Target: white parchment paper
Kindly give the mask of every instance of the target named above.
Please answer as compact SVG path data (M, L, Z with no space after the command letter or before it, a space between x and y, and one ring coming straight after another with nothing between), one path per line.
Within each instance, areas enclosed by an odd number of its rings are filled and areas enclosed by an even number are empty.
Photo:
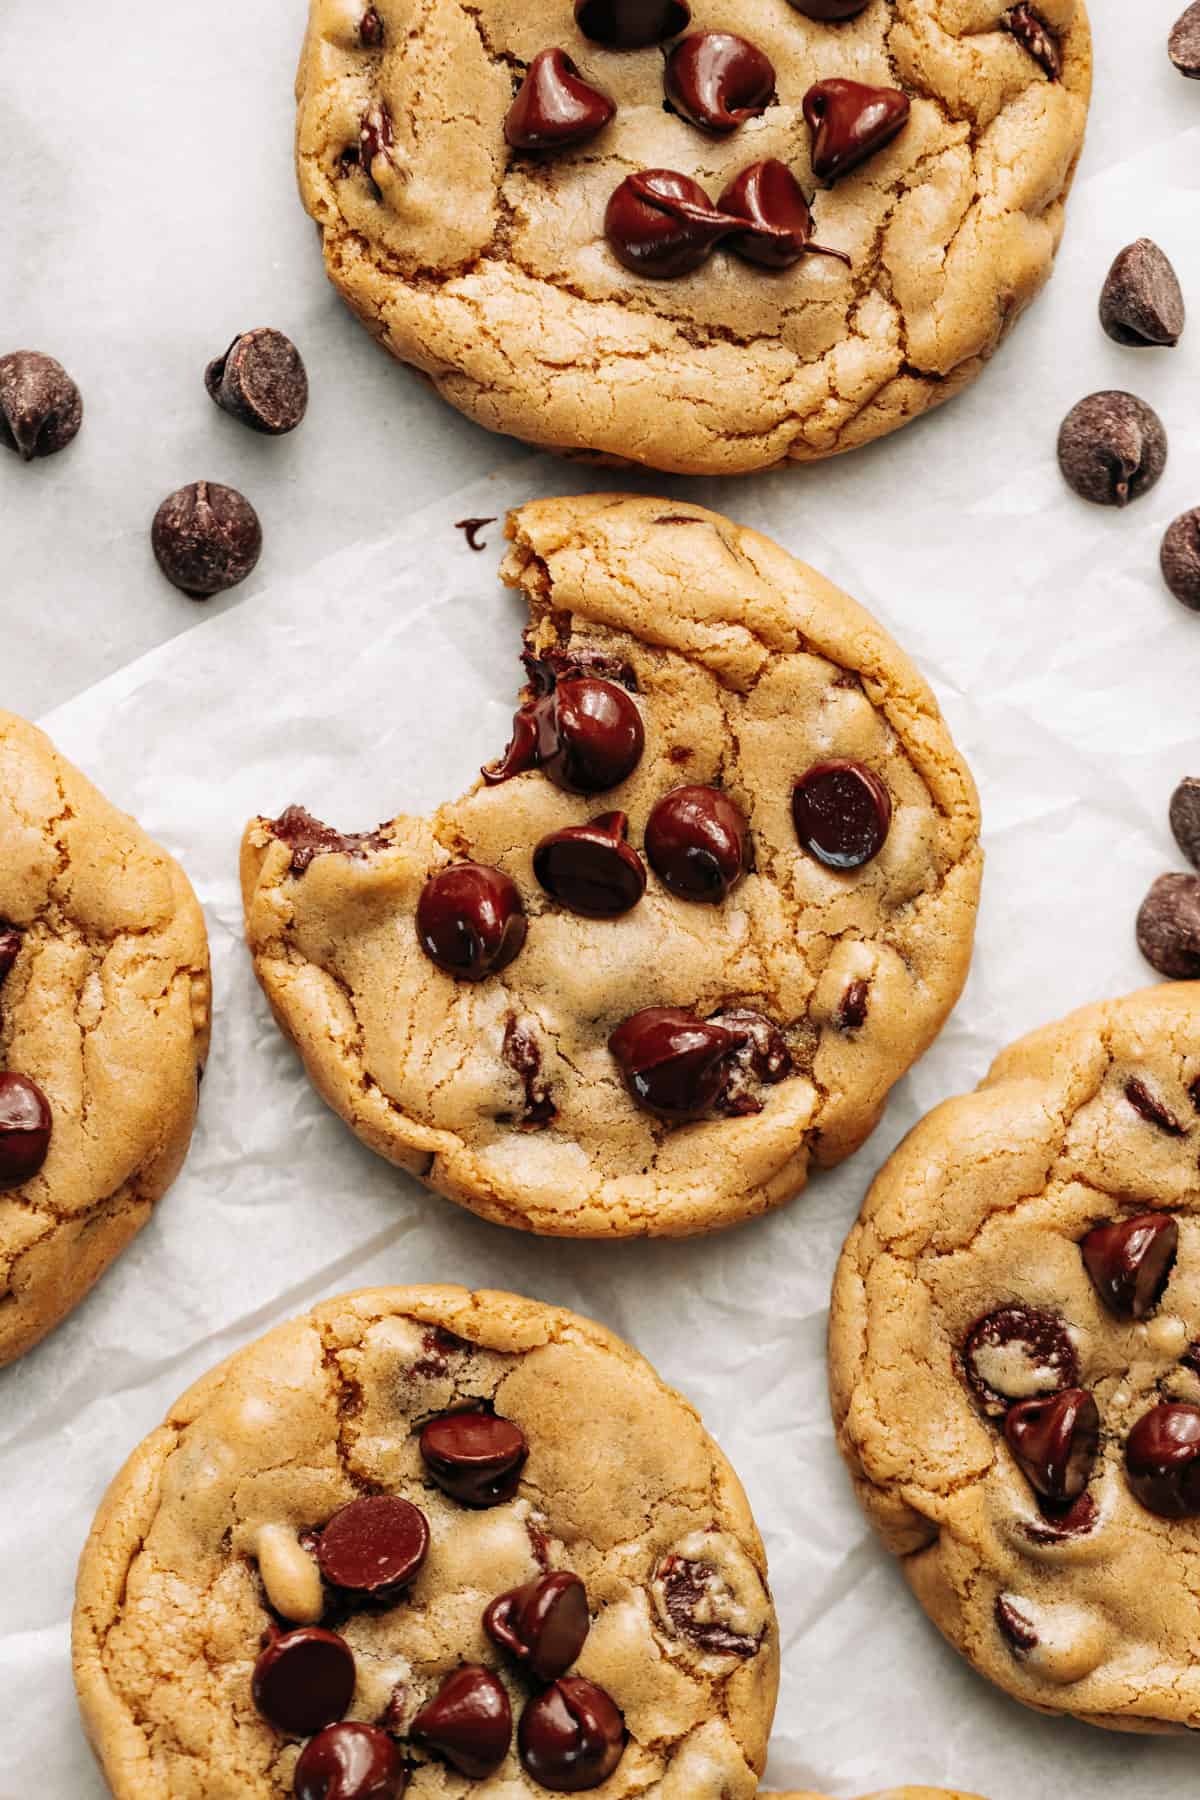
M450 797L506 741L522 612L494 581L500 532L474 557L453 521L612 481L478 433L381 356L325 292L314 245L291 191L288 84L302 21L302 0L211 0L205 7L1 0L0 338L60 353L86 388L89 422L70 453L34 470L0 466L0 703L40 716L66 753L184 860L206 906L218 1005L199 1128L185 1172L141 1237L70 1321L0 1381L0 1799L98 1800L104 1790L76 1723L66 1643L74 1561L107 1480L180 1390L227 1352L321 1297L363 1283L437 1279L503 1285L589 1312L628 1337L698 1404L745 1480L767 1539L783 1630L784 1678L769 1775L774 1784L852 1796L902 1780L964 1787L998 1800L1113 1794L1191 1800L1195 1744L1118 1738L1026 1713L975 1677L939 1640L862 1524L830 1441L822 1349L836 1252L875 1168L921 1112L979 1079L995 1050L1029 1027L1150 978L1132 943L1132 918L1149 879L1177 862L1164 814L1176 778L1200 772L1200 621L1173 605L1157 579L1157 541L1172 515L1200 501L1200 240L1195 229L1200 90L1171 72L1163 48L1176 0L1093 0L1100 85L1057 279L978 386L941 415L848 461L724 484L631 476L626 486L688 495L772 534L877 612L931 678L982 789L989 859L976 962L962 1005L861 1155L770 1220L694 1244L562 1245L494 1229L425 1192L369 1155L317 1101L267 1016L242 946L235 852L244 819L298 799L346 830ZM232 599L198 610L161 584L146 550L146 525L164 491L202 474L244 486L263 510L269 549L258 574ZM1061 414L1088 390L1129 385L1162 410L1173 454L1160 488L1124 516L1083 506L1062 489L1052 451ZM293 331L311 363L313 411L293 440L264 445L207 407L198 373L237 328L270 321ZM1095 298L1112 254L1140 233L1168 248L1197 307L1191 333L1175 353L1120 351L1096 327Z

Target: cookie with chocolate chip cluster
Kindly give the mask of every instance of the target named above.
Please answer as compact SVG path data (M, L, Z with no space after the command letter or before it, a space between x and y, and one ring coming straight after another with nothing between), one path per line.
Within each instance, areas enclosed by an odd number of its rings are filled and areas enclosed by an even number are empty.
M531 504L513 515L504 579L529 601L525 691L509 742L470 792L427 819L401 816L369 836L344 837L297 809L250 824L242 851L247 933L260 983L323 1096L366 1143L443 1194L496 1222L554 1235L686 1235L738 1222L779 1204L863 1143L894 1082L933 1039L958 994L969 961L980 874L976 794L928 689L898 649L853 601L766 540L700 508L640 498L596 496Z
M1086 121L1092 58L1083 0L791 0L495 0L417 8L408 0L312 0L299 77L298 171L304 205L320 226L328 275L382 345L426 374L446 399L480 424L546 447L686 473L725 474L836 455L899 427L967 386L1050 274Z
M880 1173L844 1249L835 1284L830 1336L833 1405L838 1438L863 1506L934 1622L980 1671L1025 1704L1119 1730L1193 1730L1200 1705L1193 1594L1186 1577L1200 1516L1200 984L1187 982L1090 1007L1026 1038L1001 1055L977 1092L941 1105L910 1136Z
M143 1224L179 1170L190 1142L209 1030L210 990L207 938L200 908L182 869L63 758L43 733L13 714L0 711L0 1365L19 1357L71 1311Z
M600 1788L614 1800L752 1800L763 1765L778 1681L778 1637L761 1542L737 1478L690 1408L622 1340L576 1315L509 1295L431 1287L373 1290L327 1302L241 1351L191 1389L131 1458L104 1500L81 1561L74 1624L74 1668L85 1723L116 1800L172 1800L191 1791L210 1800L398 1800L503 1793L507 1800Z

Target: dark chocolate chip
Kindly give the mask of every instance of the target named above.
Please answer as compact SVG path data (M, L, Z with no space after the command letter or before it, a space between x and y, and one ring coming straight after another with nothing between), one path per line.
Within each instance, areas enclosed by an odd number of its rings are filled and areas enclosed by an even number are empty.
M1134 1496L1146 1509L1164 1518L1200 1517L1200 1408L1180 1403L1162 1403L1142 1416L1130 1432L1125 1448L1126 1479Z
M1027 4L1018 4L1005 15L1004 24L1016 40L1041 67L1052 82L1060 79L1062 71L1062 54L1058 36L1035 10Z
M654 1580L661 1585L664 1606L675 1632L706 1654L749 1658L757 1653L761 1639L737 1631L720 1618L720 1597L723 1584L716 1570L705 1562L670 1554L658 1567Z
M675 279L697 270L720 241L745 225L715 208L702 187L688 176L669 169L647 169L626 177L616 189L608 202L605 218L606 239L618 260L635 274L654 279Z
M493 517L473 517L457 521L454 528L463 532L469 548L476 553L486 550L486 544L481 541L478 534L490 524L498 521Z
M647 878L640 858L626 841L628 822L626 813L616 811L598 816L584 825L564 828L541 839L533 854L533 871L544 890L574 913L591 918L614 918L629 912L643 896Z
M621 1713L604 1690L581 1677L562 1677L527 1705L520 1723L518 1738L521 1761L528 1774L542 1786L560 1792L579 1792L597 1787L613 1773L621 1759L625 1744L625 1728Z
M1099 1509L1091 1494L1085 1491L1069 1503L1056 1503L1039 1496L1038 1504L1043 1524L1024 1523L1023 1530L1030 1541L1040 1545L1056 1545L1069 1538L1087 1535L1095 1529L1099 1516Z
M1177 843L1185 856L1195 867L1200 867L1200 778L1185 777L1177 786L1171 798L1169 809L1169 821Z
M294 1772L293 1792L297 1800L400 1800L408 1785L409 1771L400 1748L385 1730L368 1724L345 1722L331 1725L314 1736L301 1753Z
M514 718L513 736L502 760L483 769L484 780L494 785L539 766L558 787L573 793L594 793L618 785L632 773L644 750L644 729L637 707L623 688L598 677L568 674L560 677L543 664L533 666L544 669L551 688L523 706Z
M0 923L0 986L14 966L20 950L23 936L22 932L16 928Z
M252 1682L253 1700L260 1714L277 1730L289 1736L307 1736L340 1719L351 1702L355 1684L355 1657L343 1637L319 1627L307 1627L271 1637L256 1661Z
M42 1089L26 1076L12 1072L0 1073L0 1192L12 1190L33 1179L43 1167L48 1154L53 1125L51 1109Z
M510 146L523 151L550 151L584 143L598 135L611 121L617 109L610 97L583 79L576 64L561 48L549 48L535 55L505 120L505 136Z
M39 352L19 351L0 357L0 446L16 453L26 462L54 455L67 447L80 430L84 405L77 385L55 359Z
M836 1018L837 1027L843 1031L858 1030L867 1021L869 1002L869 984L861 978L850 982L843 994Z
M466 1664L460 1667L443 1682L436 1695L419 1711L411 1725L413 1741L440 1754L455 1770L473 1780L483 1780L495 1772L503 1762L511 1745L513 1722L510 1702L504 1686L492 1672L479 1665Z
M487 865L468 862L451 864L432 875L423 888L417 907L416 928L423 951L439 968L458 979L480 981L506 968L520 952L527 934L527 922L519 891L505 872Z
M1052 1314L1020 1304L1010 1304L980 1319L971 1329L963 1347L962 1362L968 1380L983 1410L993 1417L1002 1416L1014 1402L1054 1393L1078 1386L1078 1358L1064 1324Z
M318 855L327 854L363 856L373 850L385 848L389 840L382 826L377 832L349 834L341 833L319 821L302 807L293 805L267 826L273 836L292 847L291 872L296 875L305 873Z
M515 1496L529 1452L524 1434L514 1422L488 1412L472 1409L444 1413L430 1420L421 1431L420 1450L430 1476L443 1491L466 1506L482 1509L505 1503Z
M789 0L795 10L810 19L823 22L835 22L849 19L864 11L870 0Z
M711 30L693 33L676 44L667 58L664 77L666 95L674 110L699 128L725 136L767 109L775 92L776 72L769 58L754 43L732 33Z
M892 810L891 797L881 780L861 763L840 759L814 765L794 785L792 804L793 822L802 847L828 867L841 870L856 869L876 857L884 846L890 827Z
M1127 347L1175 346L1183 332L1186 314L1182 291L1175 270L1164 252L1149 238L1140 238L1120 251L1110 269L1101 293L1099 310L1102 327L1111 339Z
M1068 1502L1077 1499L1087 1486L1098 1451L1100 1420L1095 1400L1087 1390L1070 1389L1051 1396L1020 1402L1010 1407L1004 1422L1004 1435L1014 1457L1036 1492L1054 1502Z
M1142 1320L1158 1305L1169 1280L1178 1250L1178 1228L1174 1218L1156 1213L1148 1213L1121 1221L1096 1226L1081 1240L1080 1249L1087 1272L1105 1305L1118 1316Z
M690 7L682 0L575 0L574 11L576 23L585 36L612 49L638 49L665 41L682 33L690 22Z
M1153 883L1138 913L1136 931L1138 946L1143 956L1162 975L1171 979L1200 979L1200 876L1185 874L1163 874Z
M814 84L803 97L803 112L812 137L811 158L813 171L819 180L831 183L855 168L894 139L907 122L911 108L909 98L898 89L874 87L839 77Z
M381 157L389 158L394 142L394 134L390 111L384 102L376 102L365 113L360 125L359 162L374 182L375 178L373 170L376 160Z
M566 1672L579 1656L591 1626L586 1589L578 1576L568 1571L556 1571L495 1598L484 1613L484 1627L491 1640L523 1663L540 1682L551 1682Z
M359 25L359 37L364 49L378 49L384 45L385 31L382 19L375 6L369 6L365 12Z
M1171 61L1180 73L1190 79L1200 79L1200 0L1194 0L1177 20L1169 35L1168 48Z
M252 429L264 435L281 436L293 431L303 420L308 406L308 377L298 350L284 334L271 328L260 328L238 336L223 356L209 363L204 380L211 398L224 411Z
M752 1116L761 1112L763 1103L756 1090L763 1085L775 1085L793 1074L793 1060L783 1035L774 1022L761 1013L749 1008L740 1007L723 1010L711 1016L709 1021L746 1038L744 1043L731 1054L728 1085L717 1104L720 1111L734 1117Z
M1176 1137L1184 1135L1186 1129L1174 1115L1140 1078L1132 1077L1125 1084L1124 1093L1126 1100L1139 1115L1169 1135Z
M407 1587L422 1565L429 1549L429 1526L422 1511L404 1498L381 1495L355 1499L335 1513L320 1533L316 1552L322 1575L332 1585L364 1596Z
M152 526L152 548L165 577L191 598L204 599L238 585L254 571L262 551L262 529L254 508L239 492L219 484L201 481L174 492L160 506Z
M1070 411L1060 429L1057 450L1062 476L1077 495L1093 504L1122 507L1151 490L1160 478L1167 463L1168 448L1165 430L1156 412L1135 396L1121 390L1106 390L1087 396Z
M749 262L771 269L787 269L807 254L826 255L850 265L850 258L843 253L812 242L813 216L801 187L785 164L776 159L765 159L744 169L724 190L718 202L720 212L748 221L748 228L730 234L725 247Z
M538 1130L546 1128L557 1117L558 1108L552 1097L549 1085L540 1079L542 1064L541 1051L534 1027L510 1013L506 1021L502 1050L504 1060L522 1080L525 1092L525 1104L522 1124L525 1129Z
M998 1595L995 1603L994 1614L997 1626L1015 1655L1024 1655L1036 1648L1039 1642L1038 1635L1030 1619L1006 1595Z
M717 1106L730 1084L733 1054L746 1042L746 1033L701 1020L691 1013L678 1008L650 1007L627 1018L609 1037L609 1048L619 1066L633 1099L645 1110L671 1123L697 1119Z
M675 788L656 803L644 828L646 853L652 868L672 894L689 901L713 904L721 903L750 865L749 827L741 810L722 790L700 784Z
M1194 611L1200 611L1200 507L1177 517L1166 530L1160 552L1160 564L1164 580L1170 592L1183 605Z

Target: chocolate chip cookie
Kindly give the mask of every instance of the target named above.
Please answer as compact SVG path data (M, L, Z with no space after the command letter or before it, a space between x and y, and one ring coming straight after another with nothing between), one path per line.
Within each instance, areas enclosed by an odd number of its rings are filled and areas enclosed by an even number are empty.
M408 0L313 0L299 78L298 165L303 202L322 230L326 268L339 291L378 339L478 423L547 447L689 473L724 474L825 457L873 440L945 400L971 381L1050 272L1084 130L1090 86L1090 38L1082 0L1006 6L1003 0L863 0L862 5L796 0L527 0L413 7Z
M207 939L200 907L181 868L58 754L44 734L11 713L0 712L0 1179L0 1365L33 1346L76 1305L140 1228L177 1173L189 1145L208 1040L210 995Z
M260 982L323 1096L368 1145L445 1195L497 1222L558 1236L684 1235L735 1223L780 1204L803 1187L810 1167L837 1164L870 1134L893 1083L933 1039L958 995L969 960L981 868L976 792L927 688L900 651L857 605L770 542L697 507L639 498L598 496L530 504L511 517L504 577L529 603L525 692L508 745L469 793L428 820L402 816L368 834L344 836L297 808L251 823L242 848L247 934Z
M73 1657L84 1720L117 1800L262 1800L294 1793L301 1800L416 1800L477 1791L512 1797L590 1790L671 1800L752 1800L764 1759L778 1681L778 1638L761 1543L739 1482L691 1409L620 1339L574 1314L509 1295L433 1286L369 1291L327 1302L241 1351L191 1389L131 1458L102 1505L80 1564Z
M838 1437L861 1501L934 1622L980 1671L1028 1705L1130 1732L1194 1729L1200 1714L1194 1594L1187 1578L1200 1507L1200 1205L1195 1174L1200 1143L1200 983L1159 987L1081 1011L1006 1050L976 1093L943 1104L916 1129L880 1173L846 1245L836 1278L830 1332L833 1407Z

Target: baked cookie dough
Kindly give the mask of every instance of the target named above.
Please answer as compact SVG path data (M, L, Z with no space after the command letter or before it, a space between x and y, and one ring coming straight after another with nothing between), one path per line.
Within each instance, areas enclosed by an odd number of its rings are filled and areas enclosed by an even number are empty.
M1165 986L1083 1010L1006 1050L977 1092L939 1106L910 1136L880 1173L846 1245L835 1283L830 1331L833 1406L838 1437L861 1501L933 1621L981 1672L1026 1704L1120 1730L1157 1731L1200 1726L1200 1684L1192 1571L1200 1512L1200 1188L1200 983Z
M72 1310L142 1225L180 1168L189 1144L209 1032L210 990L207 941L201 909L181 868L58 754L44 734L11 713L0 712L0 1272L0 1365L20 1356Z
M323 1097L367 1144L441 1193L494 1221L547 1234L597 1237L692 1234L736 1223L783 1203L803 1187L810 1168L836 1165L870 1135L894 1083L932 1041L957 997L968 967L981 870L976 793L928 689L899 649L856 604L770 542L698 507L640 498L596 496L531 504L511 516L504 579L529 601L528 689L508 754L465 796L428 819L401 816L372 834L346 838L297 810L251 823L242 846L247 935L260 983Z
M503 1800L602 1786L608 1800L752 1800L765 1757L778 1680L778 1637L761 1542L739 1482L693 1411L619 1338L572 1313L509 1295L442 1286L373 1290L330 1301L242 1350L191 1389L132 1457L106 1496L80 1562L73 1657L84 1720L116 1800L263 1800L284 1795L399 1796L397 1769L410 1763L409 1800L483 1793ZM317 1781L341 1757L373 1767L381 1785L327 1789Z
M304 205L322 229L326 270L357 315L392 353L425 373L446 399L482 425L548 447L695 474L748 472L789 459L809 461L858 447L940 404L972 380L1050 273L1085 127L1092 55L1083 0L871 0L853 19L823 21L784 0L313 0L299 75L298 171ZM613 193L627 177L665 170L699 186L701 212L765 162L790 193L777 202L794 222L798 246L809 201L814 241L847 259L805 253L789 269L730 254L729 239L675 280L634 273L615 254L605 228ZM531 67L544 51L563 51L576 74L537 101L554 128L602 124L598 136L533 152L511 149L505 123ZM722 82L700 53L666 93L664 58L670 44L613 48L614 15L662 16L663 30L749 39ZM845 120L845 81L889 91L903 128L879 148L867 97ZM841 94L819 144L805 115ZM679 109L700 100L703 130Z

